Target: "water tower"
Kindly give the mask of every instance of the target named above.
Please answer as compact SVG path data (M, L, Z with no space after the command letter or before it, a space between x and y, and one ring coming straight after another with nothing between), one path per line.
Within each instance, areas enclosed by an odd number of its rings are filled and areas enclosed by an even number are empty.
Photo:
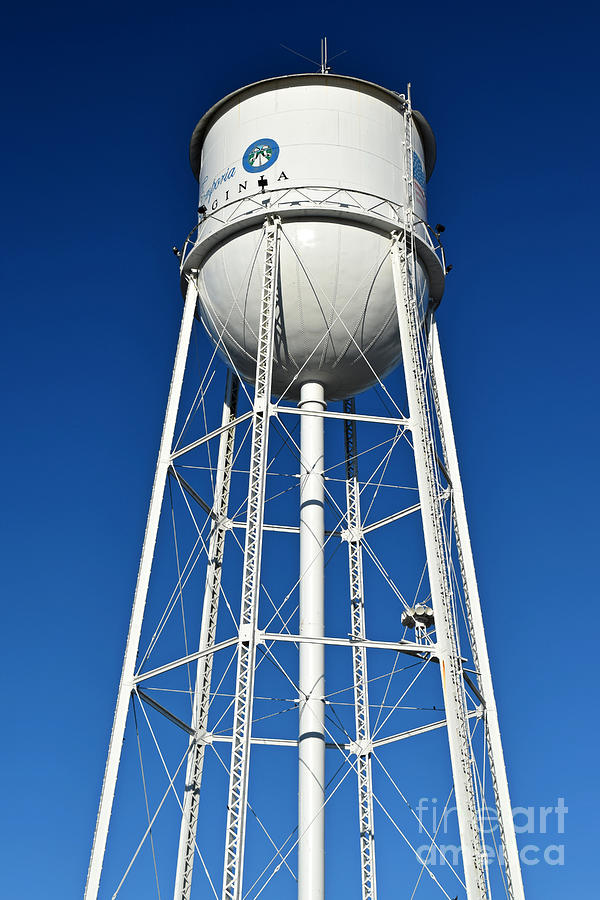
M240 89L210 108L193 131L189 158L199 183L198 220L179 255L184 309L138 577L85 894L86 898L173 895L175 900L214 896L224 899L381 897L524 898L490 669L435 319L447 272L439 232L427 224L426 185L435 164L434 134L409 97L362 80L324 73L273 78ZM124 738L127 752L108 839ZM213 399L222 373L226 383L224 402Z

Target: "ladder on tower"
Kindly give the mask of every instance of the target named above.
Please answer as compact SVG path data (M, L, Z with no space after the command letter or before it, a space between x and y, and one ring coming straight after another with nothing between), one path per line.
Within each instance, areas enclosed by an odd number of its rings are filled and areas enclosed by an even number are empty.
M421 317L417 295L417 272L414 202L412 115L409 86L404 112L405 201L403 209L403 227L392 239L392 264L410 415L431 593L435 619L436 639L446 710L447 726L468 900L489 900L489 883L486 857L483 844L481 812L476 801L475 775L470 741L466 703L451 577L451 562L444 532L442 490L439 481L432 416L428 396L427 358L422 343Z

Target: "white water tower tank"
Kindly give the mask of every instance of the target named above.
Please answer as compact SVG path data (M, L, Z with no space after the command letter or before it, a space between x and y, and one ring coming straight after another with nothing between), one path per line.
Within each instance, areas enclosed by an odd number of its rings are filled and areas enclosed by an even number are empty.
M404 97L394 92L354 77L316 74L279 77L252 84L225 97L203 116L193 133L190 149L191 166L200 183L200 220L185 249L182 267L182 287L190 270L198 270L202 321L226 362L233 363L244 380L254 379L264 262L264 219L269 212L281 219L280 273L273 380L273 393L297 400L302 382L322 382L327 399L341 399L366 389L397 365L401 357L390 256L391 234L400 227L406 197ZM413 110L412 126L414 201L418 257L417 286L422 305L442 299L444 273L436 238L426 224L426 184L435 163L435 141L430 127L422 115Z

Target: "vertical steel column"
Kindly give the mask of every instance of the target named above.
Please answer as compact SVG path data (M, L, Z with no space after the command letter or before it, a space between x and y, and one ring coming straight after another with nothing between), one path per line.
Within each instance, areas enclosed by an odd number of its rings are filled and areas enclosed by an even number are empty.
M249 764L254 689L257 623L259 599L270 408L274 336L274 317L278 287L280 226L279 218L268 218L265 222L266 249L263 288L259 316L259 329L255 389L252 424L252 435L241 605L238 641L238 654L232 740L222 900L241 900L242 893Z
M497 712L477 581L473 558L448 397L436 321L432 317L429 336L431 350L432 382L444 458L444 463L450 477L455 535L468 617L473 658L478 674L478 686L485 702L485 724L490 768L494 789L497 815L501 833L508 888L511 900L524 900L522 877Z
M443 520L440 492L436 476L435 448L428 407L426 373L419 345L420 320L415 288L414 267L414 250L411 225L406 223L403 238L394 237L391 253L409 411L429 577L436 632L436 646L440 667L446 712L447 728L468 900L488 900L482 840L479 828L470 749L466 704L453 610L453 599L446 548L442 524Z
M187 290L166 411L143 544L123 665L104 776L96 825L85 889L85 900L96 900L98 893L126 723L149 583L166 481L171 461L172 445L198 293L194 278L190 277Z
M367 651L366 646L356 643L352 647L355 714L361 866L362 900L377 900L375 856L371 744L368 690ZM366 639L362 552L362 533L355 419L348 419L344 421L345 439L347 522L351 612L351 634L355 642ZM355 402L352 398L344 401L344 412L355 415Z
M213 661L213 655L209 654L199 658L197 667L192 724L195 734L191 741L193 745L188 758L174 893L174 900L189 900L191 893L200 794L205 750L204 735L207 729ZM221 433L220 439L212 509L213 525L209 543L207 568L199 645L199 651L209 649L215 642L225 540L228 527L227 517L235 439L235 426ZM227 379L221 424L223 428L235 419L239 386L239 378L229 369Z
M419 342L421 325L416 289L416 250L414 238L414 197L412 115L409 87L404 116L405 186L404 226L401 235L392 235L391 258L406 386L425 546L436 633L436 642L446 713L447 729L467 894L467 900L488 900L485 856L477 808L462 665L459 654L448 550L445 540L440 490L436 476L437 464L427 390L428 383L426 365Z
M298 812L298 900L324 900L325 706L324 648L322 644L301 642L299 650L299 765ZM322 416L303 414L301 418L300 522L300 636L324 637L324 421ZM302 384L299 406L304 413L321 412L326 408L323 385L315 383Z

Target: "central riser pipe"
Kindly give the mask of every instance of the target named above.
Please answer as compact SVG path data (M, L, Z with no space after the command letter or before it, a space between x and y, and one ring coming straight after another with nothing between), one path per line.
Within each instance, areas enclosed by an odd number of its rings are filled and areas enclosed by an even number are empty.
M299 657L299 777L298 846L298 900L324 900L324 813L325 791L325 688L324 645L300 642ZM324 632L324 421L321 416L301 415L300 533L300 635L321 638ZM299 406L304 411L322 412L326 408L323 385L309 383L302 386Z

